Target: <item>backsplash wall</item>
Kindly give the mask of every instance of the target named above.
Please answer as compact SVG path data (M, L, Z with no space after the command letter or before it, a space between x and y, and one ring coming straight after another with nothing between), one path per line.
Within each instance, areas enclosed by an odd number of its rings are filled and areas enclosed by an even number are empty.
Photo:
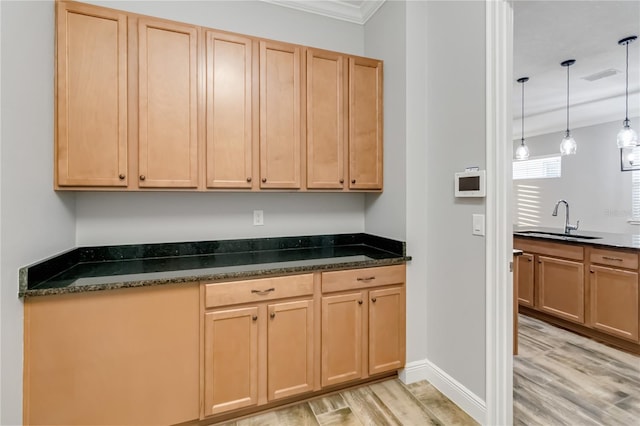
M568 200L570 207L570 220L572 224L580 219L580 230L587 230L618 233L640 233L640 227L626 222L632 215L632 172L621 172L620 167L620 153L616 145L616 135L621 126L621 119L613 122L573 129L572 133L578 145L577 155L562 157L562 178L513 180L513 222L518 225L519 205L518 191L525 189L528 194L539 196L537 213L527 212L538 216L539 226L558 228L562 228L564 224L564 208L560 207L557 218L551 215L556 202L561 199ZM559 145L564 133L559 131L553 133L527 138L526 142L533 157L559 153ZM638 117L631 117L631 123L637 127L640 121ZM514 151L521 141L515 140Z

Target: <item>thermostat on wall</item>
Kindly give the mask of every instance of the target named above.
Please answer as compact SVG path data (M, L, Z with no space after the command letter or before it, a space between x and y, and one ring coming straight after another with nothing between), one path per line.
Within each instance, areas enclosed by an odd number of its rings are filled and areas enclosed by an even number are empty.
M485 182L486 170L476 170L474 171L468 171L455 173L455 197L486 197L486 187Z

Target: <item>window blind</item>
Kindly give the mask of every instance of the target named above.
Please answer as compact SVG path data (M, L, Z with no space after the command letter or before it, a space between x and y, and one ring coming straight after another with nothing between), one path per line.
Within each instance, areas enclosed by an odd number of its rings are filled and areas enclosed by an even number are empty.
M528 160L514 161L513 164L513 180L528 179L556 178L561 177L561 156L557 155L551 155L553 156L536 157Z

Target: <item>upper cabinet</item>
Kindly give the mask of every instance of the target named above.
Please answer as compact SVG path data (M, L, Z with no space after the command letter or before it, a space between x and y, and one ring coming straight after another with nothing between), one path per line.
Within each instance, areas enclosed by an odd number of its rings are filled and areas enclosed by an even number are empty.
M383 179L383 109L382 97L383 85L382 62L372 59L352 57L349 61L349 161L350 189L367 189L371 190L382 189Z
M55 189L198 190L255 191L276 190L299 191L381 191L383 186L383 156L382 61L256 38L62 0L57 2L56 111Z
M127 173L127 15L117 11L80 4L57 2L56 115L55 186L127 187Z
M253 174L252 169L253 159L252 126L252 51L252 42L250 38L209 31L205 31L206 80L206 184L208 188L225 188L248 189L252 187Z
M198 31L196 27L145 18L138 21L138 83L139 177L139 187L179 187L196 188L198 181L198 140L197 93Z
M282 43L260 41L260 164L261 188L294 189L300 188L301 116L300 47Z

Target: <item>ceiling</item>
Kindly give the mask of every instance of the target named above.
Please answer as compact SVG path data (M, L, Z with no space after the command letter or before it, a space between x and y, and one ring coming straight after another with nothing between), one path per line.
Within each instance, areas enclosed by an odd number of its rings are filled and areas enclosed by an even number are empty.
M559 64L566 59L575 59L576 63L570 69L570 127L575 128L612 121L624 119L625 65L625 48L617 44L618 40L631 35L640 35L640 0L563 1L514 0L514 79L513 93L514 139L520 139L521 119L521 85L514 80L525 75L531 79L525 84L525 137L557 131L561 134L566 127L566 69ZM360 24L364 24L386 0L262 0L275 4ZM640 113L640 40L629 45L629 117L637 117ZM591 81L584 78L603 73L611 75ZM640 123L632 123L632 127L640 129Z

